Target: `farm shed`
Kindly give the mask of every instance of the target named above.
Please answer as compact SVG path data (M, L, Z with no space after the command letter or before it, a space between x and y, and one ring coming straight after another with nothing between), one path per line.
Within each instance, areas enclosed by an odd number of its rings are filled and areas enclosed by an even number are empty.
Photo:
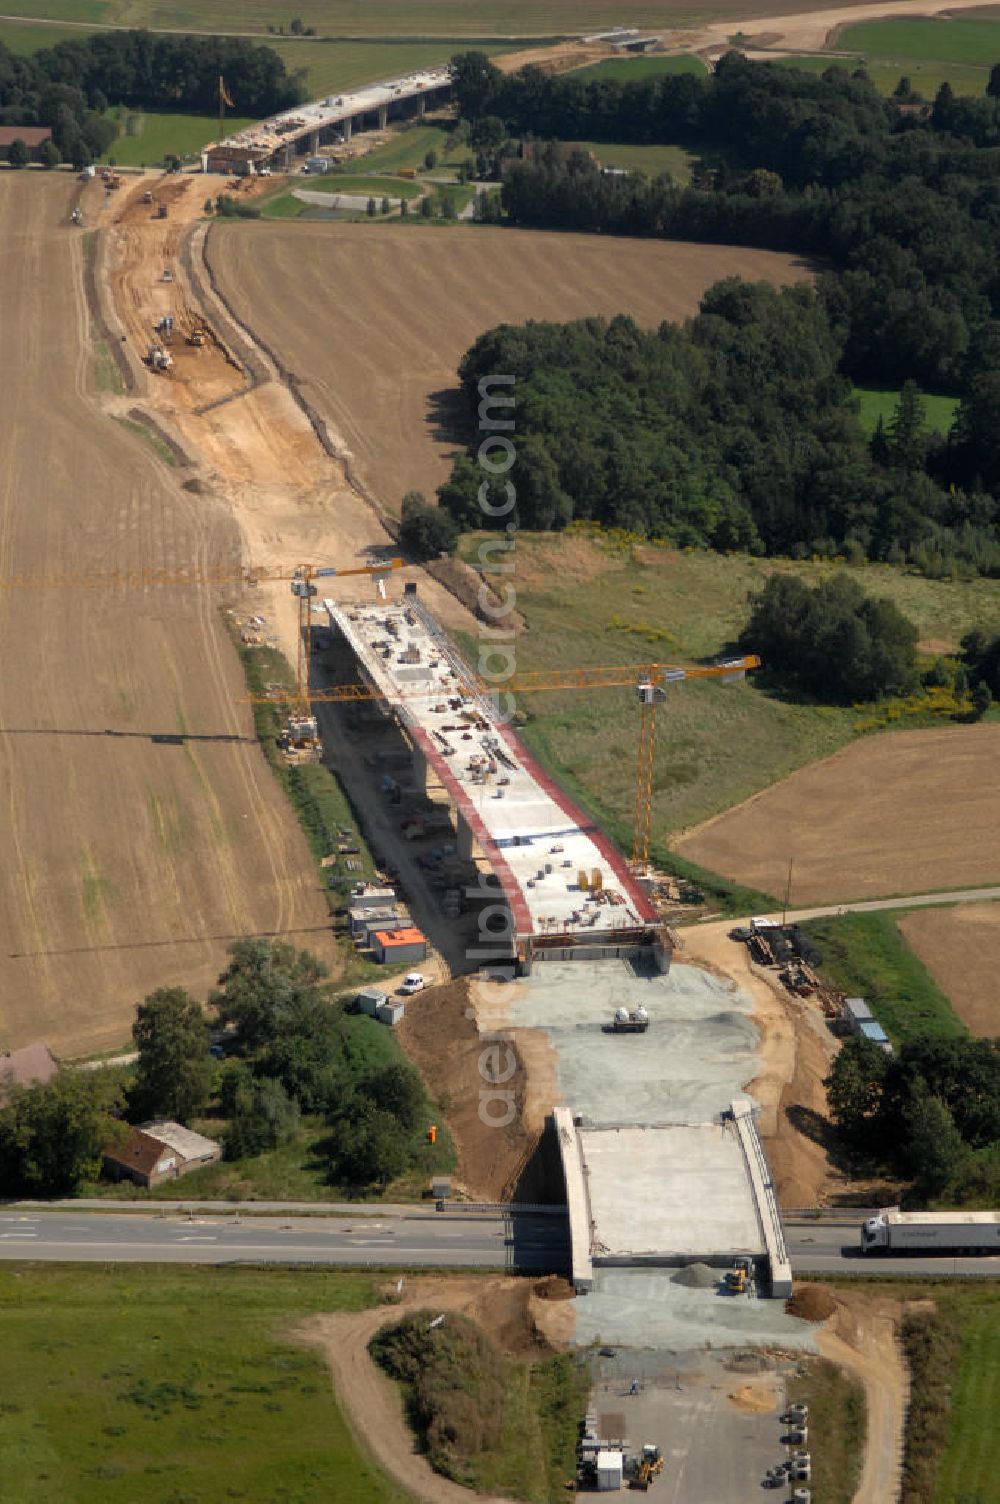
M221 1144L171 1121L156 1121L132 1129L131 1135L122 1143L107 1145L103 1152L105 1173L114 1180L128 1179L141 1186L150 1187L181 1176L221 1158Z
M372 936L372 945L377 961L384 964L405 965L426 959L427 945L425 937L419 929L409 928L376 931Z

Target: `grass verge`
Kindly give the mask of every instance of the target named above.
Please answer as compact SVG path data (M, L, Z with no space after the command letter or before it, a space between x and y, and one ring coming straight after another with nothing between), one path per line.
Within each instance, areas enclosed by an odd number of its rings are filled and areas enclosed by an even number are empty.
M296 1500L301 1504L348 1498L355 1504L404 1504L404 1494L359 1450L334 1399L328 1371L319 1355L294 1345L288 1332L313 1313L362 1310L377 1300L370 1276L352 1272L90 1265L85 1271L76 1266L5 1264L0 1270L4 1339L0 1347L0 1451L5 1461L0 1494L21 1504L47 1504L56 1499L82 1504L211 1504L224 1499Z
M808 1404L811 1437L811 1486L817 1498L829 1504L851 1504L861 1471L866 1431L864 1392L861 1383L828 1360L807 1358L802 1362L800 1375L787 1382L788 1402Z
M928 1035L941 1038L965 1037L968 1032L918 956L911 950L898 927L898 914L890 910L873 913L858 913L804 922L800 928L813 939L823 956L821 971L850 996L863 996L896 1047L912 1039Z
M176 466L177 458L168 445L154 432L143 423L128 418L115 415L115 421L128 430L148 443L154 450L160 459L171 466Z
M332 771L321 764L289 765L277 745L286 711L279 704L257 701L253 707L255 730L267 761L293 807L319 868L331 912L341 905L355 882L370 880L374 873L374 863L349 798ZM278 685L287 690L294 688L293 672L282 654L271 647L253 648L241 643L229 617L232 636L241 660L249 694L264 695L269 685ZM360 955L341 925L337 936L344 969L339 979L346 988L382 975L382 968ZM346 846L354 849L339 853L338 846ZM322 865L332 855L336 860Z

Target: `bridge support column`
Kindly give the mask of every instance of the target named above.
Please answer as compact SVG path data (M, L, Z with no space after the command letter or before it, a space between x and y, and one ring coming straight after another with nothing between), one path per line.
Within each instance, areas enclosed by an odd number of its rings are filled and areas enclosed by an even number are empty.
M426 96L422 94L417 97L416 106L416 112L418 117L424 117L426 110Z
M420 746L414 745L412 749L412 762L414 783L418 791L422 794L426 794L428 778L428 766L426 757Z
M353 121L351 117L346 117L342 123L342 132L345 143L352 139L352 133Z
M294 160L295 154L293 145L290 143L285 146L283 154L284 160L284 171L291 172L294 167Z
M456 852L461 861L471 861L473 848L473 833L471 827L462 816L460 812L456 812Z
M380 129L385 129L388 121L388 104L384 103L378 106L378 124Z
M310 135L309 142L309 150L311 155L317 155L320 144L320 132L317 130Z

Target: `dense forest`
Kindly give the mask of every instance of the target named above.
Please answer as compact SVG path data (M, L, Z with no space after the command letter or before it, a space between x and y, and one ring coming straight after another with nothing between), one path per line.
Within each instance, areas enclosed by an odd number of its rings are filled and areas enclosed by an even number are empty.
M741 311L735 291L710 299L683 338L697 353L714 352L708 412L692 412L706 397L693 361L694 392L683 396L689 423L714 433L707 459L759 536L710 517L716 499L699 494L694 527L699 541L786 551L853 539L875 557L922 555L932 569L941 558L987 572L998 572L1000 458L1000 98L956 100L946 85L927 110L882 99L865 77L832 66L822 76L747 60L734 52L710 76L668 75L629 83L549 77L532 67L506 78L478 53L454 60L457 95L471 134L502 169L504 213L513 224L754 245L822 257L817 295L803 329L803 304L784 303L811 346L805 392L799 402L801 347L777 338L764 294L753 295ZM891 386L911 381L961 397L958 419L946 442L923 434L917 446L868 449L850 414L850 392L837 376ZM518 428L543 443L561 477L553 525L574 514L629 526L626 502L599 485L597 501L574 488L565 450L575 429L589 427L584 387L556 418L553 403L529 402ZM703 153L690 187L680 187L667 176L609 175L584 151L567 149L551 138L681 143ZM683 536L691 508L670 502L632 504L636 527ZM518 369L520 400L533 381L559 383L551 357L557 335L529 336L541 365ZM719 394L745 440L717 430L710 412ZM763 361L760 388L738 376L739 348ZM674 415L643 420L677 438ZM563 337L569 351L583 338L576 326ZM636 423L637 399L624 412L626 428ZM524 518L536 509L527 478ZM463 490L461 466L445 500ZM679 347L660 330L660 352ZM597 475L608 480L606 453Z
M94 156L104 151L117 134L115 123L102 118L110 104L154 111L186 111L212 115L218 106L218 80L224 74L227 90L242 115L263 116L297 104L305 95L299 78L287 75L283 60L272 49L237 38L179 36L138 31L116 31L84 36L26 56L15 55L0 43L0 125L51 125L55 142L65 160L78 160L81 141Z
M955 446L928 430L916 389L907 386L894 419L869 442L860 428L851 386L839 368L844 344L820 294L803 285L780 290L731 279L709 289L694 320L643 332L628 318L582 320L566 325L501 326L483 335L464 357L459 371L471 426L477 422L480 381L499 372L516 377L516 457L511 472L488 482L485 499L500 521L538 529L557 528L574 519L589 519L679 543L797 556L842 554L913 563L930 573L943 573L960 561L971 571L1000 572L992 499L945 482ZM439 496L461 527L483 526L482 470L471 456L460 455ZM507 481L516 489L514 511L505 504Z

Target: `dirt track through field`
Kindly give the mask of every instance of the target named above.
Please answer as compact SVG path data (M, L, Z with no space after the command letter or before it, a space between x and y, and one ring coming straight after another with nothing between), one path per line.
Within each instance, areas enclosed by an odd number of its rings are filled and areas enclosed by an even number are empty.
M1000 727L990 724L882 734L861 740L831 757L807 767L724 814L683 834L674 844L681 855L741 883L775 895L784 892L790 858L794 860L792 907L976 886L1000 880L1000 802L995 773L1000 746Z
M719 278L736 274L781 284L804 279L809 269L797 258L748 249L462 226L437 231L417 226L330 224L220 224L211 233L207 255L228 297L285 361L353 457L360 478L387 509L397 513L406 490L420 490L430 499L448 474L456 442L449 429L460 357L481 333L500 323L629 313L647 327L693 314L705 289Z
M39 1036L67 1055L126 1041L136 1001L157 985L183 985L202 995L224 963L227 940L246 932L290 930L327 955L326 909L308 851L255 742L238 661L227 641L215 596L201 588L0 590L5 667L0 687L0 926L0 1044L15 1047ZM149 444L101 412L90 391L93 355L83 293L82 238L66 221L74 185L63 179L13 174L0 177L0 267L4 297L0 358L9 379L0 415L0 577L155 568L226 568L239 564L239 532L217 501L185 492Z

